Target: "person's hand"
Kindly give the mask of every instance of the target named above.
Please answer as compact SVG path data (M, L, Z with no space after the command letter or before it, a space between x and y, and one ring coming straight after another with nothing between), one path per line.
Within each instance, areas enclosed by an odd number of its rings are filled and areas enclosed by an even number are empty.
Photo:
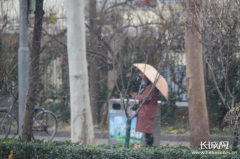
M138 93L133 92L129 93L131 94L132 98L135 98L137 94Z

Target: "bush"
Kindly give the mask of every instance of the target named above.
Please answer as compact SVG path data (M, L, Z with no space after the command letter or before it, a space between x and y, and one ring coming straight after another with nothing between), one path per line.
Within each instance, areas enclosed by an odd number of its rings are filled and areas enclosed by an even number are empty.
M213 159L217 158L221 159L240 158L240 155L224 154L226 155L214 154L192 154L192 152L204 152L198 148L190 148L181 146L177 147L173 147L165 146L158 147L152 146L153 147L145 146L135 148L132 144L129 149L124 148L118 145L100 145L95 147L93 146L86 146L79 143L72 143L68 141L64 142L51 142L35 141L31 143L19 141L20 140L4 139L0 139L0 159L7 159L13 149L13 159L75 159ZM206 150L208 151L221 152L225 151L231 153L230 151L224 150Z

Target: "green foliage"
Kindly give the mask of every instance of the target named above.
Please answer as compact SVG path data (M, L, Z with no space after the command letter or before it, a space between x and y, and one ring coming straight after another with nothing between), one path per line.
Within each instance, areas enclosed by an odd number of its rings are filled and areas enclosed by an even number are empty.
M108 94L108 88L107 84L104 83L100 85L99 94L99 105L102 106L107 98Z
M232 153L228 150L202 150L199 148L190 148L182 146L176 147L163 146L159 147L153 146L143 146L136 148L133 143L128 150L122 146L118 145L108 145L90 146L86 146L79 143L72 143L68 141L64 142L50 142L36 141L31 143L14 140L6 139L4 140L0 140L0 154L1 158L7 159L13 149L13 158L16 159L40 159L47 159L51 158L58 159L111 159L147 159L201 159L214 159L216 158L223 159L240 158L239 151L238 149L238 154L192 154L192 152L204 152L208 151L217 152L224 152Z
M164 102L161 105L161 110L162 124L163 126L168 125L171 118L175 116L175 115L178 111L178 108L175 103L178 101L182 101L181 100L180 96L185 93L185 91L178 87L178 88L176 91L173 84L169 83L168 82L169 93L168 97L168 101L161 95L159 96L159 100ZM185 67L182 68L177 70L178 75L179 79L178 77L178 82L183 85L184 79L186 75ZM166 78L168 76L166 70L163 70L161 73L162 76ZM172 59L172 63L173 61L175 59ZM175 124L176 123L172 123L170 124ZM173 81L172 79L169 81Z
M1 42L0 59L0 89L2 89L3 85L3 84L2 80L4 79L8 87L8 90L15 90L18 84L18 80L17 61L18 56L17 52L18 40L18 36L14 34L10 35L11 34L7 34L5 35L0 37ZM6 80L7 78L7 82Z
M229 89L233 96L236 96L240 90L239 91L240 85L239 81L240 77L240 73L239 71L240 69L239 60L237 59L232 59L228 62L230 62L229 66L228 79L228 85ZM216 88L213 80L210 80L209 83L208 92L210 101L211 111L211 115L215 120L221 117L221 113L222 113L219 107L219 103L222 103L221 99L218 92ZM216 74L215 75L219 78L216 78L216 81L218 85L219 89L224 96L225 99L225 81L220 72L219 71L215 71ZM232 102L230 97L228 97L228 103L229 105L233 104L230 102ZM236 99L236 100L238 103L240 99ZM222 106L224 107L223 104Z
M49 98L47 99L52 99L52 101L48 102L47 107L48 110L50 110L59 116L62 121L64 121L69 120L70 116L70 109L68 104L69 98L70 100L69 94L66 87L62 85L60 87L56 87L51 85L49 85L49 89L45 92L45 95Z
M167 102L162 104L161 107L161 113L162 121L162 125L168 125L169 123L169 119L173 117L177 111L178 108L177 107L175 104L176 101L180 101L179 100L176 95L177 93L172 90L170 86L169 93L169 98L168 96L169 100Z

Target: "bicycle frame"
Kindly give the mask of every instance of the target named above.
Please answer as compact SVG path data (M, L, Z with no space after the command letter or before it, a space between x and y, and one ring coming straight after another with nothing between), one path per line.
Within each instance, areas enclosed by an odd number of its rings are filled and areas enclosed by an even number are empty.
M6 119L8 115L7 113L3 119L1 126L1 130L2 129Z
M50 136L51 137L48 141L52 140L57 130L57 120L55 115L50 111L46 110L43 108L37 106L37 104L34 108L34 112L33 123L35 120L36 124L37 125L32 125L32 137L35 141L34 134L33 136L34 132L43 132ZM13 126L17 126L17 131L14 131L12 139L13 138L18 134L19 123L18 122L19 119L17 115L14 111L16 106L15 103L17 98L10 92L12 96L8 96L6 97L10 97L10 102L6 108L2 109L0 107L0 112L4 112L5 113L1 121L0 130L4 130L5 131L1 131L5 134L5 138L9 136L10 132L12 132L11 128L12 129L16 127ZM37 116L41 114L44 114L43 118L44 117L45 119L48 115L46 117L45 113L50 113L51 118L54 122L53 123L55 127L55 129L51 129L51 135L48 130L48 125L45 125L43 121L38 119L37 121L36 118ZM4 122L6 121L9 120L9 122L8 123ZM16 125L15 123L16 120Z
M57 130L57 120L55 116L51 111L45 110L42 108L36 110L42 110L38 113L37 113L34 119L34 123L35 123L32 128L33 134L33 139L35 140L36 134L40 135L41 133L46 134L42 136L44 137L42 138L47 138L47 141L51 141L55 135ZM49 128L48 122L52 123L54 128L53 129ZM50 119L50 121L47 120ZM44 136L46 135L47 133L47 136ZM38 134L39 132L40 134Z
M32 132L33 131L45 131L45 127L41 128L38 127L42 125L42 123L37 123L40 125L38 126L33 126ZM44 109L39 107L36 108L35 106L35 113L37 116L37 111L41 110L40 111L39 113L44 112Z
M2 121L1 126L1 130L2 130L4 123L8 114L6 114Z
M12 116L13 104L15 102L15 98L12 96L13 99L9 110L7 108L0 110L0 112L4 112L7 113L4 117L2 121L0 122L2 122L1 125L1 131L5 125L5 121L9 115L10 119L10 122L12 122L12 118L11 120ZM10 123L9 125L10 127L12 123Z

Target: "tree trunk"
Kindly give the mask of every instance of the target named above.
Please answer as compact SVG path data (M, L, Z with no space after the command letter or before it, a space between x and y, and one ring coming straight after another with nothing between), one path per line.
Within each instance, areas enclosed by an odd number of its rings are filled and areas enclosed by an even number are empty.
M98 60L97 56L89 56L89 62L90 80L90 100L91 108L92 112L93 122L94 125L98 125L100 121L100 114L99 95L99 69L98 71L99 63L99 58ZM89 12L90 22L90 26L93 30L97 32L98 29L96 21L97 17L96 6L96 0L90 0L89 3ZM89 49L90 51L98 53L98 39L93 32L90 32L89 46L90 48Z
M211 114L211 106L209 96L208 90L209 88L209 71L208 71L209 69L207 64L205 64L205 73L206 77L205 84L205 88L206 100L208 115L209 124L209 128L212 128L210 127L214 126L213 119L212 121Z
M36 97L37 85L39 77L39 63L40 57L41 41L42 23L43 13L44 15L43 8L43 1L45 0L36 0L35 20L32 43L32 50L30 56L30 63L29 80L28 89L26 98L26 102L24 114L23 124L22 133L22 137L21 137L23 141L31 141L32 133L32 128L34 111L34 107L36 104Z
M124 146L125 148L129 148L130 141L131 127L131 123L132 119L127 119L126 126L126 133Z
M109 100L113 95L116 89L116 85L115 83L112 89L108 95L106 102L104 104L103 116L101 121L100 124L101 126L106 124L107 123L108 109L108 102Z
M200 23L201 19L200 14L201 9L202 1L194 0L188 0L187 3L188 11L190 12L188 17L189 17L187 22L192 24L190 27L186 28L185 43L186 57L187 67L186 65L187 73L187 83L188 95L189 111L190 133L190 146L195 147L199 146L201 142L209 141L209 127L207 110L205 92L203 69L202 49L202 45L199 39L201 39L201 34L199 33L200 29Z
M89 96L89 87L87 67L86 50L85 32L85 28L84 21L85 23L84 14L84 1L68 0L66 1L67 17L67 32L68 52L69 68L70 90L71 119L71 138L72 142L77 142L81 141L83 144L90 145L95 145L94 133L93 126L91 110Z

